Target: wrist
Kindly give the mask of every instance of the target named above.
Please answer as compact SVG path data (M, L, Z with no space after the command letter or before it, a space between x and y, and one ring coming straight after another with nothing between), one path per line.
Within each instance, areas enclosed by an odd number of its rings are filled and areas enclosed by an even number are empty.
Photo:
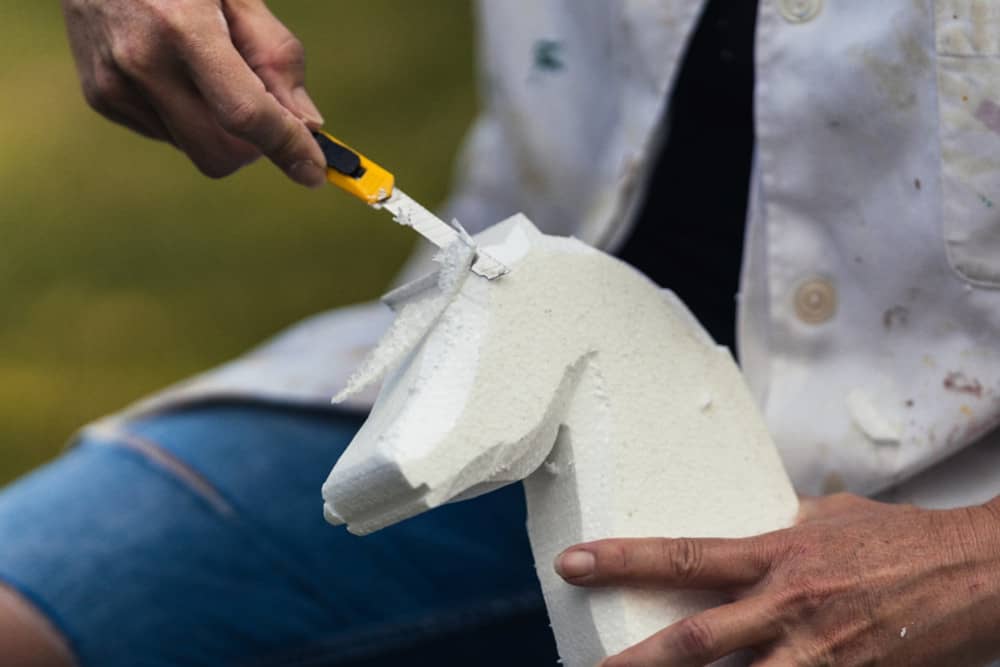
M969 539L966 543L966 556L969 567L966 581L969 597L977 602L972 608L974 615L972 626L979 629L976 640L989 647L992 660L1000 657L1000 641L996 634L996 628L1000 626L1000 496L981 505L968 508Z
M980 544L981 556L988 562L993 564L997 569L997 576L1000 580L1000 495L993 499L973 509L974 515L974 530Z
M987 510L995 514L997 521L1000 522L1000 494L990 501L989 501L982 506Z

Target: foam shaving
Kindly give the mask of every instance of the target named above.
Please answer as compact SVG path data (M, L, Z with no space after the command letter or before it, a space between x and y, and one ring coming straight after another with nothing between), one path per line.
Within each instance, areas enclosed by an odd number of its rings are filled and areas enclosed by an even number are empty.
M434 326L470 274L469 270L476 255L474 247L458 239L436 254L433 261L441 266L438 274L437 289L428 296L405 304L384 336L349 379L345 387L332 399L332 403L338 404L376 384L401 363Z

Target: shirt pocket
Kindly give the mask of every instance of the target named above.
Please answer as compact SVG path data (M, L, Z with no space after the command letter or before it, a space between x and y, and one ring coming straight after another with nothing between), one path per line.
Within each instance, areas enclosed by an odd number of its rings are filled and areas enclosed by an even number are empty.
M942 163L943 231L949 262L959 276L970 283L1000 289L1000 0L934 0L940 123L940 143Z

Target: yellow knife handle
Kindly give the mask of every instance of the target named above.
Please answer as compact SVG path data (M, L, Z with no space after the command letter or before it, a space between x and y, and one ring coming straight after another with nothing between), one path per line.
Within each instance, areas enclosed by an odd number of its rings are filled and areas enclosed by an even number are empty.
M375 204L387 198L392 194L394 186L394 175L344 143L323 131L314 131L313 135L323 152L327 162L326 166L327 180L352 195L369 204Z

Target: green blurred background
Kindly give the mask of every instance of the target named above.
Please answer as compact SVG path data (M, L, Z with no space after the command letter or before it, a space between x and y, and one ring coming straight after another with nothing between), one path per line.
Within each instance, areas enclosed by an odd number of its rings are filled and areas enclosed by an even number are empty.
M175 149L140 138L96 115L83 103L56 2L8 0L0 8L0 258L0 485L58 453L74 429L153 390L230 358L295 321L317 311L378 296L414 242L414 235L330 187L314 193L291 183L264 161L220 182L204 178ZM332 130L395 171L409 193L432 205L446 196L455 151L475 111L472 16L466 0L409 1L367 0L360 2L271 3L272 10L302 39L308 55L308 87Z

